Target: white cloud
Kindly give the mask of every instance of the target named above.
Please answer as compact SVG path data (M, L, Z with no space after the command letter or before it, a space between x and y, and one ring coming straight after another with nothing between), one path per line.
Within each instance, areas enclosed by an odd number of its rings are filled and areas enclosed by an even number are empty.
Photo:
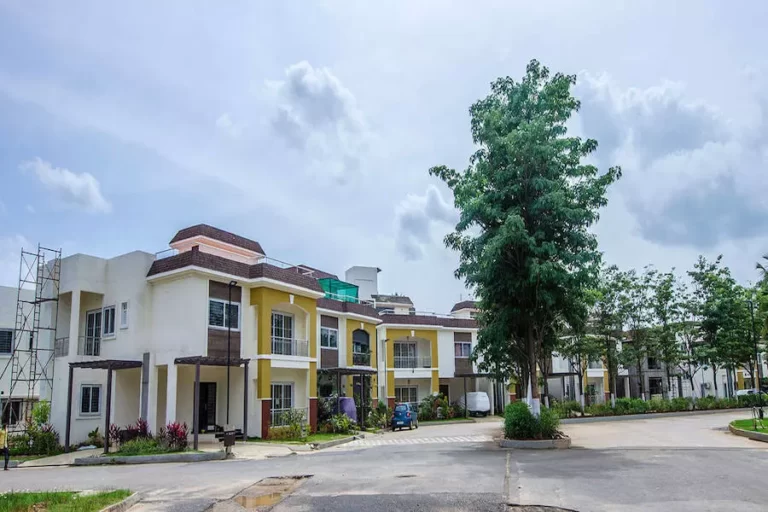
M0 285L14 287L18 286L19 276L20 252L22 248L33 249L31 242L23 236L18 234L13 236L0 237Z
M19 165L21 170L34 172L41 183L49 190L55 194L61 203L65 206L84 210L89 213L109 213L112 209L111 205L102 194L98 180L88 172L75 173L65 168L55 168L50 163L36 157L34 160L26 161Z
M427 244L434 243L435 237L433 233L435 227L440 226L447 230L458 220L458 213L449 202L445 200L437 187L430 184L423 195L410 194L398 204L395 210L396 248L407 261L414 261L423 258Z
M310 63L303 61L286 68L284 81L266 81L267 88L274 98L275 112L271 121L271 128L291 148L306 155L311 166L319 172L342 181L360 170L362 156L368 145L369 134L364 117L357 105L356 98L328 68L313 67Z
M223 113L216 121L215 125L217 129L221 131L234 138L238 138L242 136L243 130L243 126L240 124L233 121L229 113Z

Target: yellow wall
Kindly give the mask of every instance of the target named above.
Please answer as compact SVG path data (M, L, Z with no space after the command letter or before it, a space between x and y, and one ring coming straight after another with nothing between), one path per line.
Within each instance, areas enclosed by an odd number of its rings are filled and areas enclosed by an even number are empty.
M741 390L745 389L744 377L744 373L740 371L736 371L737 389L737 390Z
M290 304L290 293L263 287L251 289L251 304L257 306L258 324L258 354L271 354L271 314L274 308L280 304ZM309 347L309 355L312 359L317 357L317 316L316 299L295 295L293 305L302 309L308 313L309 319L308 339Z
M257 398L271 398L271 361L267 359L261 359L257 361L258 374L257 379L257 391L258 395Z
M394 343L398 341L406 340L410 338L421 338L429 341L433 368L439 368L438 352L437 331L428 329L386 329L386 337L389 341L386 344L387 370L387 393L389 397L394 397L394 389L395 385L394 370ZM435 393L439 392L439 370L432 370L431 391ZM410 334L413 330L413 335Z
M371 366L376 369L376 354L377 346L376 329L374 324L351 319L346 319L346 325L347 329L346 336L347 366L353 366L353 332L356 330L361 329L368 333L369 337L371 354Z

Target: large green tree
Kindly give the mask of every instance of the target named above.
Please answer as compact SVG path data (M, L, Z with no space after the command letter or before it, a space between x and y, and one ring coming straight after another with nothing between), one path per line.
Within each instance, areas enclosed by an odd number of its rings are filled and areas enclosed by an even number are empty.
M477 352L484 366L493 367L500 353L510 354L500 358L509 367L514 358L524 354L526 361L518 361L527 371L534 399L538 399L537 358L553 323L579 324L584 322L587 312L583 299L584 289L594 286L600 260L596 236L588 230L598 220L598 210L607 204L606 189L622 174L618 167L601 174L595 166L582 162L598 148L595 140L569 136L566 124L581 105L571 92L576 75L553 74L534 59L528 64L525 76L519 81L507 76L491 83L491 93L470 107L472 139L477 149L470 157L469 166L462 172L443 166L432 167L429 172L443 180L452 191L460 216L454 232L446 236L445 245L459 252L460 263L456 273L480 297L481 323Z

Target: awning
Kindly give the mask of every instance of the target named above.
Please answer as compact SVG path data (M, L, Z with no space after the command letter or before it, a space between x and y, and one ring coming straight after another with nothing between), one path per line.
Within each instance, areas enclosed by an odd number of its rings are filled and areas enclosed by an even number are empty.
M230 358L228 365L226 357L194 356L178 357L173 361L177 365L195 365L199 364L202 366L233 366L237 367L245 365L249 362L249 359L235 358Z
M135 368L141 368L143 364L142 361L126 360L97 360L74 362L68 363L71 368L101 369L110 370L130 369Z
M361 366L351 366L347 367L323 368L318 370L318 372L324 372L332 374L345 375L373 375L377 373L377 370L371 367Z

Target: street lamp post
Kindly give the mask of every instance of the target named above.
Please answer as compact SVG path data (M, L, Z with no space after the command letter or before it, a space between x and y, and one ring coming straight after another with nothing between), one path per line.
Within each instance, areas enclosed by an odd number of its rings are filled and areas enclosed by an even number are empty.
M755 329L754 310L754 304L751 299L747 301L749 305L751 318L751 332L753 340L755 353L755 371L752 379L757 381L757 383L753 382L753 386L758 390L758 402L762 416L762 393L760 384L762 380L760 359L759 354L758 342Z
M231 317L232 311L232 288L237 285L237 281L231 280L228 285L228 308L225 316L227 323L227 372L226 376L227 380L226 405L226 424L229 425L230 415L230 384L231 362L231 331L232 321Z

